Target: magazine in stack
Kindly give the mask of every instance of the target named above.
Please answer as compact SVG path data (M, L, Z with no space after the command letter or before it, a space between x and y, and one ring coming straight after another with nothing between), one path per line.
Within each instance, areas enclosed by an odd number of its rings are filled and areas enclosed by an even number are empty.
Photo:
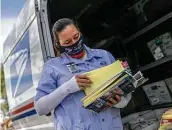
M88 72L83 75L87 75L93 82L94 83L90 86L92 87L87 87L84 91L86 95L81 101L83 102L83 107L84 107L98 113L108 108L107 103L109 98L115 95L111 93L120 88L122 91L121 96L124 96L132 92L138 87L147 81L149 79L145 79L140 71L138 72L134 75L132 75L128 65L127 62L123 62L119 60L118 60L113 63L107 66Z

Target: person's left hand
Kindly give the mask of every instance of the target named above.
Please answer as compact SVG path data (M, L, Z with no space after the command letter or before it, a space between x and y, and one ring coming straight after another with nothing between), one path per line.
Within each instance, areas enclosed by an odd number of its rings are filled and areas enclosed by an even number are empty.
M111 94L108 100L109 100L107 103L107 107L111 107L116 104L120 102L122 93L122 90L120 89L115 89L109 93L111 93Z

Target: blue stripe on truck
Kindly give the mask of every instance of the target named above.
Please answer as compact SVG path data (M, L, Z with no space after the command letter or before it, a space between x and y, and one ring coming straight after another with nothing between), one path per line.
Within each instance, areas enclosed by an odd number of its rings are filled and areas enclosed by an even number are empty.
M12 121L15 121L29 116L37 114L35 109L33 110L32 110L23 114L20 115L13 118L12 117Z

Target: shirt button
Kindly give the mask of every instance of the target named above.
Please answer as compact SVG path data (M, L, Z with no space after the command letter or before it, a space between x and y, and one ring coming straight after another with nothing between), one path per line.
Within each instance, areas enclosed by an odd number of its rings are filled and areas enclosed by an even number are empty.
M102 122L106 121L104 120L106 119L102 119Z

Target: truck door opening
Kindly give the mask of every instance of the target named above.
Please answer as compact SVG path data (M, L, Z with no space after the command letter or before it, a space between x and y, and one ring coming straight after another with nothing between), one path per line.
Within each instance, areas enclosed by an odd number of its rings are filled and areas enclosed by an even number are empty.
M48 3L49 15L49 25L51 29L54 23L60 18L64 18L65 17L73 19L77 21L80 29L87 41L89 47L106 49L114 55L116 59L123 58L127 60L132 69L133 73L139 70L143 72L144 76L149 78L149 82L146 84L150 84L164 80L172 77L172 60L171 55L167 55L161 56L159 51L157 52L160 58L156 59L149 46L149 42L155 39L161 39L160 41L156 40L157 44L163 41L161 37L171 37L171 33L172 27L170 25L172 21L172 1L168 0L164 3L160 0L142 0L138 1L130 0L127 1L123 0L118 1L110 0L98 0L90 1L92 0L82 1L68 1L64 0L62 1L52 0ZM148 96L142 87L140 87L133 93L133 97L127 107L121 110L122 116L125 116L132 113L141 111L145 109L153 109L167 107L172 106L171 102L161 104L153 106L152 105ZM172 94L171 91L169 91L170 95ZM156 87L152 87L153 90Z

